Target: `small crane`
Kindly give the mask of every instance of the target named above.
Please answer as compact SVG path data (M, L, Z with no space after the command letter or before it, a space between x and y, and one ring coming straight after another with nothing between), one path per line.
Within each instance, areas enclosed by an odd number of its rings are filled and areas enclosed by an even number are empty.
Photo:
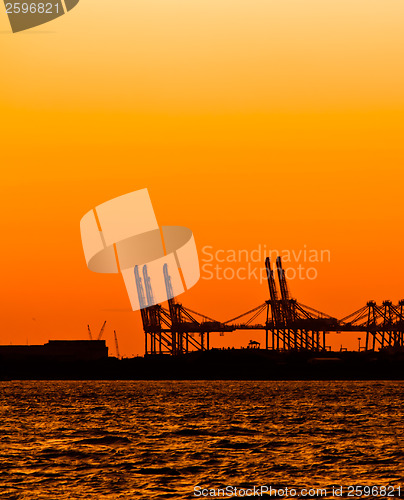
M106 320L105 320L102 326L98 335L97 340L101 340L101 338L103 334L105 328L106 322ZM88 332L90 340L94 340L92 334L89 324L88 326L87 324L88 328Z
M98 336L97 339L97 340L101 340L101 338L103 334L105 328L106 322L106 320L105 320L102 326Z
M119 350L118 341L117 335L115 329L114 331L114 335L116 351L117 358L120 359L120 354Z

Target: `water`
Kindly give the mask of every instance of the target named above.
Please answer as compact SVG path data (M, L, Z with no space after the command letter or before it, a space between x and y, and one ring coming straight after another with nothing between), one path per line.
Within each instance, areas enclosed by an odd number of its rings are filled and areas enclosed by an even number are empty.
M332 485L399 485L404 477L403 416L404 382L118 382L0 382L0 498L19 499L135 499L194 498L193 489L196 485L210 488L270 485L274 488L289 487L325 487L331 490ZM398 498L396 490L391 497Z

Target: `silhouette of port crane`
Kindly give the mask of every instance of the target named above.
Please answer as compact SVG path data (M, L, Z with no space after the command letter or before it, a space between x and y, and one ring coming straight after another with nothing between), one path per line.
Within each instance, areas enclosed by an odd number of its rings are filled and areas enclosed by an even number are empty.
M395 305L390 301L384 301L380 307L374 301L370 301L362 308L339 320L334 317L303 304L291 297L280 257L276 259L277 284L269 256L265 261L265 265L270 298L256 307L224 322L220 322L186 307L175 300L167 263L162 267L167 297L168 309L159 304L155 304L151 283L146 264L142 267L143 281L140 275L139 266L134 267L134 271L145 337L145 354L160 354L181 355L195 350L202 351L210 349L210 334L214 332L233 332L237 330L265 330L265 349L279 351L323 351L329 349L326 344L326 335L331 332L359 332L366 333L365 351L389 348L404 348L404 299ZM262 316L265 321L257 322Z
M150 279L146 265L143 266L143 283L141 278L138 265L134 269L135 278L141 312L143 327L145 335L145 354L164 354L179 355L195 350L210 350L210 333L215 332L232 332L234 328L188 308L179 303L175 299L167 264L164 264L163 269L168 305L168 309L159 304L155 304ZM198 321L195 316L202 318Z
M365 350L375 351L378 347L379 349L392 348L404 348L404 300L400 300L398 305L394 305L390 300L385 300L380 307L374 301L370 301L363 307L340 320L340 331L361 332L366 332Z
M223 324L231 324L236 330L252 329L265 330L265 348L276 350L303 350L320 351L326 349L326 333L338 327L338 319L302 304L290 296L285 274L282 266L281 257L277 257L276 264L280 295L277 288L274 272L271 267L270 257L266 257L265 263L270 299L251 310L227 321ZM265 323L252 323L265 311L266 319ZM243 323L233 323L243 318L247 318Z

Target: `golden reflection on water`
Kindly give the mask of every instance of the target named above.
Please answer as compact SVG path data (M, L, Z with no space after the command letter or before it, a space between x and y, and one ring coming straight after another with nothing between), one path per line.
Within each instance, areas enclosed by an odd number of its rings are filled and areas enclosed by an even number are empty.
M247 382L180 381L175 382L0 382L0 481L4 498L55 499L87 498L102 499L135 499L192 498L195 485L207 487L270 485L274 487L328 487L335 485L399 485L404 474L402 426L404 386L401 382Z

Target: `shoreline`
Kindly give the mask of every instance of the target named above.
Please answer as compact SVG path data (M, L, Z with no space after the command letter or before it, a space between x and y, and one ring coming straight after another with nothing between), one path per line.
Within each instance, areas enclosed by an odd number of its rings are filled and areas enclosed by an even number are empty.
M178 356L158 355L151 355L120 359L111 357L95 360L87 360L37 357L29 359L13 360L0 359L0 381L23 380L210 380L314 380L404 380L404 351L391 349L376 352L370 351L357 352L353 351L322 351L318 352L304 351L293 351L283 352L260 349L212 349L208 351L190 353Z

